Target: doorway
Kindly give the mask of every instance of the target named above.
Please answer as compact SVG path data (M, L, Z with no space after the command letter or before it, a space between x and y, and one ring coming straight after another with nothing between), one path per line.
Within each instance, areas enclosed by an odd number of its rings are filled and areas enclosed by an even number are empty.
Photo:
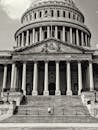
M50 83L49 86L49 95L55 95L55 89L56 91L55 83Z

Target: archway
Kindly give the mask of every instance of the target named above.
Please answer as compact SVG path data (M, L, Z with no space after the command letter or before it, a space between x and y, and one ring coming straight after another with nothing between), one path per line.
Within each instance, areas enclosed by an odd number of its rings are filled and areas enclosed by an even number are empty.
M32 95L32 88L30 84L27 84L26 87L26 95Z
M55 83L50 83L49 86L49 95L55 95L55 91L56 87L55 89Z

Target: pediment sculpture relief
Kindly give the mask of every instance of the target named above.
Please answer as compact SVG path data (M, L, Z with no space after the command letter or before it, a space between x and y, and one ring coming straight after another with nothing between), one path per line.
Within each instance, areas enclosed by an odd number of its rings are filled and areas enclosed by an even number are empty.
M61 48L60 44L57 44L53 42L49 43L48 43L44 45L43 46L41 52L61 52Z

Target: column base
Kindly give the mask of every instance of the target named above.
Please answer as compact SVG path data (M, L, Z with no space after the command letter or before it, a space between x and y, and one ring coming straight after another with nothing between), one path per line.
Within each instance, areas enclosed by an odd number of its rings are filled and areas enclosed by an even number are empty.
M11 88L10 91L11 92L16 92L15 88Z
M49 91L44 91L44 96L49 96Z
M81 94L81 91L78 91L78 96L82 95Z
M56 90L58 91L55 91L55 95L57 96L61 95L61 91L60 90Z
M72 96L72 91L68 91L67 90L66 95L71 96Z
M32 91L32 95L35 96L39 95L38 94L38 92L36 91Z
M26 91L23 91L23 93L26 97Z

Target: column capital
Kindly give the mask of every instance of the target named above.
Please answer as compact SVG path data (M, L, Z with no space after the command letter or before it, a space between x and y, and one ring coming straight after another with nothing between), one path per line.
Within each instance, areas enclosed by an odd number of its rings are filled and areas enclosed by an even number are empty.
M44 60L45 63L49 63L49 60Z
M56 60L55 63L60 63L60 60Z

